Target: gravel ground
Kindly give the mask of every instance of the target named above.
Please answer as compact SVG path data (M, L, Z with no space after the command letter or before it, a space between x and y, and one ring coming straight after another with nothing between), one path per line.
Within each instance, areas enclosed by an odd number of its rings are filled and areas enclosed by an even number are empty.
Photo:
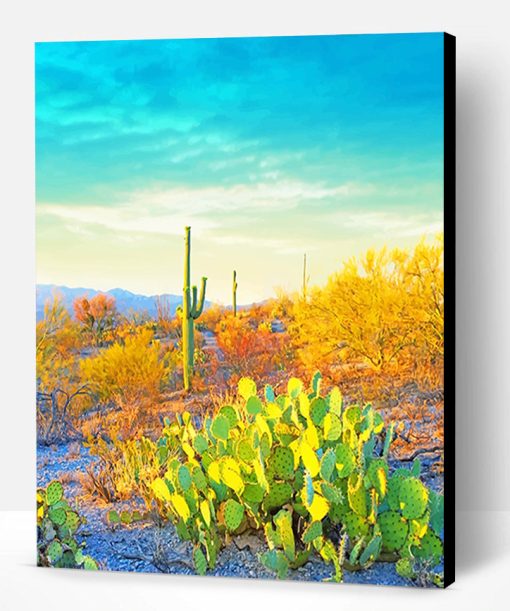
M107 511L113 507L119 512L128 506L119 502L108 507L99 507L91 503L80 502L80 512L87 518L87 524L82 529L81 537L86 543L86 551L99 562L103 569L112 571L161 572L176 574L194 574L191 564L191 545L181 542L172 525L168 523L164 528L147 523L138 523L134 525L117 527L113 529L106 524L105 517ZM72 474L85 473L87 467L93 465L96 459L90 456L86 448L64 444L57 446L39 447L37 454L37 486L46 486L51 480L66 476L65 488L68 498L72 499L81 493L81 486ZM232 543L220 552L216 567L208 575L248 578L275 579L274 574L266 570L257 559L257 549L246 547L240 550ZM396 573L394 564L378 562L366 570L345 573L343 582L401 586L413 584ZM333 567L324 563L318 556L312 556L306 565L290 572L289 579L304 581L323 581L333 577ZM424 463L424 478L428 485L437 490L442 490L442 477L432 473L428 464Z

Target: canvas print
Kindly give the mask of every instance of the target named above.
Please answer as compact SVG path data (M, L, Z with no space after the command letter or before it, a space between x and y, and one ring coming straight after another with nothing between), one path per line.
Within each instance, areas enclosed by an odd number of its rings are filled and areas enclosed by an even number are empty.
M451 247L453 237L454 39L442 33L421 34L308 36L36 43L35 54L36 94L36 251L37 563L48 567L444 588L452 579L453 309Z

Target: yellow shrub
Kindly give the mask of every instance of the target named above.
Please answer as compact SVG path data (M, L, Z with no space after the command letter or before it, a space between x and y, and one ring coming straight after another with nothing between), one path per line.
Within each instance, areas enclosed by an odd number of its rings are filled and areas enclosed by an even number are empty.
M132 335L126 337L124 343L116 343L101 352L98 356L86 359L81 362L81 372L83 378L102 401L131 402L141 399L154 397L158 395L165 380L169 373L169 366L165 358L161 353L159 342L154 340L152 331L145 328Z

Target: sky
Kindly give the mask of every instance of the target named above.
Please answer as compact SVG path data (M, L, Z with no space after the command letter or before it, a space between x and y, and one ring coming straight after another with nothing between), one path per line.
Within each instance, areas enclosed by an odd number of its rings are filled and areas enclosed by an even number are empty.
M423 235L430 237L443 229L443 34L406 34L294 37L37 43L35 51L36 87L36 188L37 282L105 290L118 287L144 294L181 293L185 225L192 226L192 281L208 276L207 299L229 304L233 269L238 271L238 304L270 298L278 289L297 291L301 285L303 253L307 254L310 283L321 284L351 256L358 256L371 247L412 247Z

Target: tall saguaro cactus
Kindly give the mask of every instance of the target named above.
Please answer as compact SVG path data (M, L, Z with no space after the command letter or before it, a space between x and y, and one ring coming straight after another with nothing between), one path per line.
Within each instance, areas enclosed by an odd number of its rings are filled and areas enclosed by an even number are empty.
M232 285L233 297L233 312L235 318L237 315L237 290L238 286L237 281L237 275L235 269L233 272L233 281Z
M184 389L189 390L191 386L191 378L193 371L195 342L194 341L194 321L199 318L203 310L205 299L207 277L202 277L201 282L200 296L198 297L197 285L190 286L191 242L191 227L185 227L185 234L184 282L182 312L182 343L183 365L183 373Z

